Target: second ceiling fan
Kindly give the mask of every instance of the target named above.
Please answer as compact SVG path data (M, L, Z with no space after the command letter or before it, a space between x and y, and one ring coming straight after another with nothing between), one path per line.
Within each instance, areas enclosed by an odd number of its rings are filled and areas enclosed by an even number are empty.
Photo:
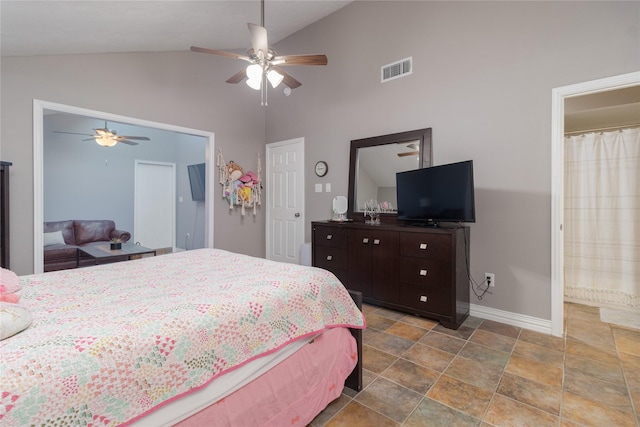
M256 90L262 90L262 105L266 107L266 88L267 80L275 89L281 82L291 90L301 86L300 82L284 71L281 67L297 65L327 65L327 57L323 54L284 55L278 56L274 50L268 46L267 30L264 26L264 0L261 0L261 25L248 23L252 46L245 55L219 50L192 46L191 51L195 52L212 54L246 61L251 64L231 77L225 82L235 84L247 79L247 85Z
M59 131L52 131L55 133L71 134L76 135L90 136L91 138L82 141L86 141L95 140L96 143L102 146L109 147L116 145L118 143L123 143L129 145L138 145L138 143L132 140L150 141L150 138L143 136L126 136L118 135L116 131L108 128L106 120L104 128L94 128L95 133L93 134Z

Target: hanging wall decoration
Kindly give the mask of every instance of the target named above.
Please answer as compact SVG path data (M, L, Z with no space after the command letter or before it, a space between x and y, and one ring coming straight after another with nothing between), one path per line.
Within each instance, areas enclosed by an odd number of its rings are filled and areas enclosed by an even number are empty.
M223 188L223 196L229 204L229 209L233 209L237 205L241 206L241 214L245 216L245 208L253 209L253 214L256 215L256 207L261 204L261 195L262 185L260 177L261 171L261 161L259 155L257 161L257 172L249 171L245 173L242 167L233 161L226 163L220 150L217 157L217 166L219 170L219 181Z

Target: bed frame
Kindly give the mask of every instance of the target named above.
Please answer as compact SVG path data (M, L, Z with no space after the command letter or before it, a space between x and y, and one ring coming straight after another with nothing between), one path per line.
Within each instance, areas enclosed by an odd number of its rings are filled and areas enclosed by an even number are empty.
M345 381L345 386L350 388L355 391L361 391L363 382L362 353L362 337L363 329L350 329L350 331L356 340L357 345L358 359L356 366L352 372ZM347 289L351 297L360 311L362 311L362 292Z

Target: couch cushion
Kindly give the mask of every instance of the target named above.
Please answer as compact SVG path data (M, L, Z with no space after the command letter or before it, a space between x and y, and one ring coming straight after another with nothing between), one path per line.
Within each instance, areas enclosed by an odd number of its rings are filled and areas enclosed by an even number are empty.
M45 263L49 261L64 260L72 259L75 261L77 254L77 247L72 245L54 245L50 246L47 246L44 251L44 259Z
M43 232L46 233L58 231L62 231L63 238L66 244L75 245L74 223L71 219L66 221L60 221L44 222L43 227Z
M102 241L109 241L111 231L115 229L115 225L114 221L108 220L73 220L74 225L75 241L77 245L82 245L89 242Z
M53 245L64 245L65 243L63 235L61 230L56 231L52 232L47 232L43 233L43 246L45 247Z

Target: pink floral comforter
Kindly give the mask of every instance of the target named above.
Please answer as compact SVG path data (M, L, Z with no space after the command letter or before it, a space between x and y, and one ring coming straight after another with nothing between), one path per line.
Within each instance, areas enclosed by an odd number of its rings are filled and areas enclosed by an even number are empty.
M24 288L20 302L31 309L34 321L31 327L19 334L0 342L0 424L4 426L41 425L71 425L112 426L131 422L165 403L204 386L220 375L266 353L272 352L292 341L328 328L345 326L363 329L365 321L343 286L332 274L320 269L284 264L213 249L191 251L95 267L21 277Z

